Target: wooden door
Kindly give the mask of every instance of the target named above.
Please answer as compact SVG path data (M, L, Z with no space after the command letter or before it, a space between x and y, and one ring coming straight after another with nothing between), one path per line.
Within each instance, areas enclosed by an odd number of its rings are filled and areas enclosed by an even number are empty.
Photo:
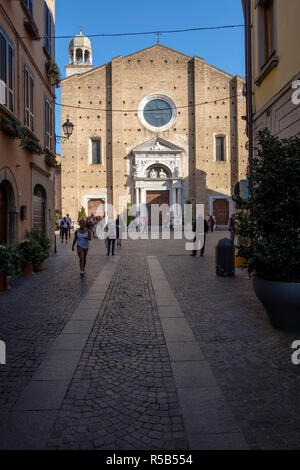
M165 204L169 205L169 190L152 190L148 191L147 189L146 196L146 205L148 213L148 224L151 225L151 205L154 204L158 204L160 205ZM159 224L161 227L162 223L162 213L160 213L159 218Z
M46 228L45 215L45 196L42 187L38 186L36 186L33 196L33 223L32 228L34 231L38 231L44 233Z
M88 216L91 216L92 213L95 217L98 216L104 216L104 201L101 199L90 199L88 202Z
M216 221L216 225L226 225L228 224L229 214L229 204L228 200L224 198L222 198L214 200L213 205L213 214L215 217Z
M8 223L8 207L7 194L4 185L0 185L0 244L6 244L8 240L7 241Z

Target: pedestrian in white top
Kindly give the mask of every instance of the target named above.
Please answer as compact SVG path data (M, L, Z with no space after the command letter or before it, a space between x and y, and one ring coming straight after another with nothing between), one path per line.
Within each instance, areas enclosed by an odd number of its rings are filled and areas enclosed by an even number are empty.
M89 247L89 242L92 238L91 232L86 228L86 220L82 218L79 222L80 227L75 232L74 239L72 247L72 251L74 251L75 244L77 243L77 252L79 257L80 271L80 277L84 277L85 273L86 260Z

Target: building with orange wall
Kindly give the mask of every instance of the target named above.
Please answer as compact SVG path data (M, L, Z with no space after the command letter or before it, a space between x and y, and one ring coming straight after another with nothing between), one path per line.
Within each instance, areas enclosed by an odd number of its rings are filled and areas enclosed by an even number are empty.
M37 230L44 232L51 238L54 232L55 210L54 201L55 167L54 103L55 95L55 85L58 79L56 71L54 42L55 20L55 0L1 0L0 9L0 244L15 245L24 238L26 231Z

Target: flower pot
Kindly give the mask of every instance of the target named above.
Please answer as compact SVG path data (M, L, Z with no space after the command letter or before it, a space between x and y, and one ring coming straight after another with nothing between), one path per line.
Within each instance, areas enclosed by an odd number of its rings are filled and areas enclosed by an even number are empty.
M291 331L300 331L300 283L274 281L254 279L252 282L254 290L256 295L263 305L269 317L271 324L276 328Z
M1 130L11 137L16 138L20 137L19 136L19 133L17 129L15 127L11 127L7 125L8 124L2 121L1 126Z
M34 262L33 270L34 268L34 272L41 272L43 270L42 263L43 262L36 262L35 264Z
M4 273L0 272L0 294L2 294L4 290Z
M246 260L243 258L239 256L238 255L236 252L235 257L235 267L241 267L244 263Z
M25 264L24 274L27 276L29 276L33 275L33 266L32 261L26 261Z
M3 291L6 291L11 289L10 285L9 285L7 276L4 272L3 274Z

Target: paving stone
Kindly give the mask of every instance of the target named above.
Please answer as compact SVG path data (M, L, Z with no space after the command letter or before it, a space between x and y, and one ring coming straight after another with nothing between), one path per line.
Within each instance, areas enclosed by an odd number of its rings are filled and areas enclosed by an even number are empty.
M30 382L23 391L23 392L16 404L14 410L32 410L36 411L43 410L58 410L61 405L69 384L69 381L58 380L54 381L46 380L48 381L39 381L35 380Z
M65 334L61 333L55 340L51 345L50 350L75 350L82 351L86 343L88 338L88 334Z
M194 361L205 360L204 354L199 346L196 341L192 341L188 342L168 342L168 349L171 362L178 361Z

